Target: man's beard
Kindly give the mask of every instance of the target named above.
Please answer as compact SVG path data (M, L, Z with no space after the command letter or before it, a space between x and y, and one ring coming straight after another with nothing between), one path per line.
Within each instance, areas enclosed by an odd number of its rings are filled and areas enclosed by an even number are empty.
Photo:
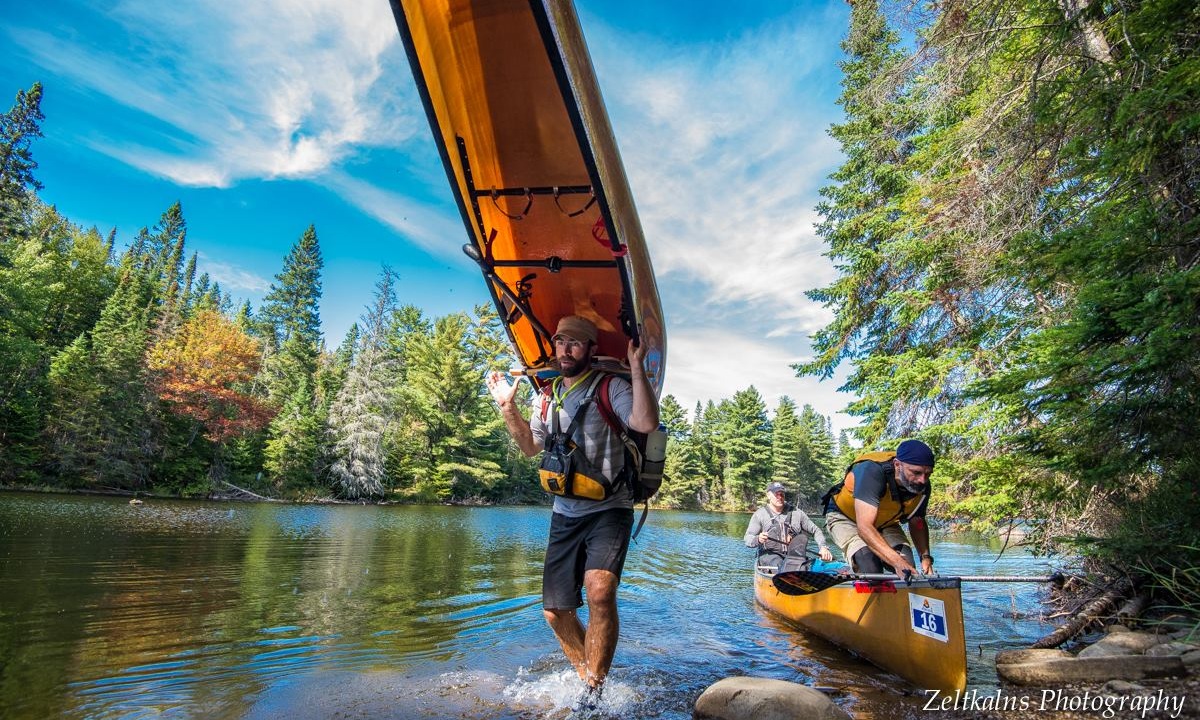
M925 484L921 483L912 483L908 478L907 472L902 468L898 468L896 474L897 483L904 489L913 494L919 494L923 492L925 488Z
M582 359L576 361L573 357L569 359L575 364L568 366L564 366L561 357L559 361L559 367L561 375L570 378L576 377L584 372L590 365L590 354L586 354Z

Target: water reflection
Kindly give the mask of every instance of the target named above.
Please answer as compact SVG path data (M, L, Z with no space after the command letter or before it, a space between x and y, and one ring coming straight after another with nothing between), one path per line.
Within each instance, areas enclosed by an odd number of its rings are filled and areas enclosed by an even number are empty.
M150 500L137 507L119 499L3 494L0 505L0 703L6 717L329 717L329 707L377 717L544 717L569 702L575 682L540 614L541 565L548 514L545 508L488 508L252 505ZM614 667L612 700L626 716L685 718L702 689L728 674L753 674L841 688L838 700L858 714L887 714L914 704L891 690L892 679L821 641L801 635L754 605L748 572L753 557L739 542L748 516L655 511L631 552L621 593L622 639ZM1028 609L1036 600L1036 587L982 585L966 588L972 684L991 685L990 655L1045 631L1031 620L1006 617L1013 604ZM994 551L975 538L937 539L939 567L972 574L1035 574L1039 564L1014 554L993 563Z

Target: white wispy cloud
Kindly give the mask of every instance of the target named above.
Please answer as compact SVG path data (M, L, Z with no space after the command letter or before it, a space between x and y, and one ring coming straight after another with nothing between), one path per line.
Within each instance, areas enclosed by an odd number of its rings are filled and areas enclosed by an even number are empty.
M224 291L243 291L254 294L263 294L270 288L271 281L255 273L231 264L216 260L204 252L197 252L199 260L198 266L200 270L207 273L211 279L219 283Z
M247 0L206 3L200 13L196 6L147 0L125 0L112 7L107 16L138 40L135 52L120 52L83 33L58 35L31 28L12 34L36 62L119 104L144 114L143 142L98 134L87 140L92 147L130 165L184 185L224 187L244 178L293 178L314 176L366 145L398 145L420 127L419 105L407 84L378 80L406 76L394 21L387 3L346 3L333 0Z
M457 216L450 216L443 209L425 204L399 193L382 189L375 185L342 172L331 172L321 178L321 182L351 204L391 228L411 242L434 255L461 262L464 266L469 264L460 248L467 240L464 228ZM462 239L457 244L453 239Z
M837 378L822 382L812 377L798 378L790 365L805 358L781 348L775 343L756 339L734 328L707 328L672 332L668 338L668 362L664 394L672 394L690 414L697 402L719 401L753 385L763 398L768 410L773 412L782 396L790 396L800 407L807 403L823 415L831 416L835 432L857 426L857 420L841 412L853 397L837 390L841 383Z
M835 276L815 231L817 190L838 160L838 146L825 133L836 109L813 102L811 88L825 86L837 59L829 39L845 31L838 15L798 17L716 45L683 48L638 37L635 43L599 25L590 42L664 293L669 296L675 280L692 287L697 280L710 287L706 304L751 304L762 309L763 334L802 337L827 323L828 313L805 297L806 290L826 284Z

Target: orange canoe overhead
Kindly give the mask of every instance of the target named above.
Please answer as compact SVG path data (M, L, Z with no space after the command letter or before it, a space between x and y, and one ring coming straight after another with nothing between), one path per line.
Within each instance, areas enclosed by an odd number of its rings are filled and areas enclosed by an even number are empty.
M646 370L656 391L662 390L666 346L664 324L654 275L637 214L574 10L567 0L392 0L393 9L468 236L464 250L479 264L521 363L533 374L553 370L551 336L559 318L573 313L591 319L600 330L599 354L624 359L629 336L647 344Z

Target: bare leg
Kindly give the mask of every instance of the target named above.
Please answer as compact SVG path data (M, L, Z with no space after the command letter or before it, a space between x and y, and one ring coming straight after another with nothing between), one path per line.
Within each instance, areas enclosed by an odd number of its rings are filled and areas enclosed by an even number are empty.
M582 680L590 687L596 687L603 683L611 666L619 635L619 624L616 600L616 591L620 581L615 574L606 570L595 569L586 571L584 583L589 610L589 625L584 627L574 609L543 609L544 616L558 639L565 655L574 667Z
M559 642L566 657L576 670L582 680L587 681L587 667L585 659L585 629L579 620L575 609L543 609L544 615Z
M616 598L619 579L612 571L593 568L585 573L584 582L589 611L589 622L585 632L585 654L587 672L583 679L591 687L597 687L603 684L612 663L619 635L619 623Z

